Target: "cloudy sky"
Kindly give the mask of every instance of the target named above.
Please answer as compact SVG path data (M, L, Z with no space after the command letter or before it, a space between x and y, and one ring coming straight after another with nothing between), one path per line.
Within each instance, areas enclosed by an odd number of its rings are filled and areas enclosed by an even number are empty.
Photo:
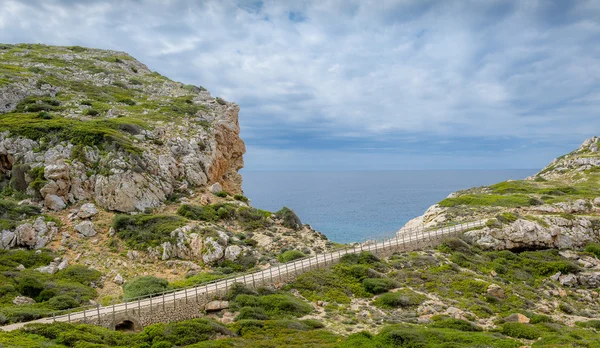
M536 168L579 145L585 138L600 133L600 1L445 1L408 0L232 1L61 1L57 0L29 1L0 0L0 43L40 43L60 45L78 45L126 51L153 69L175 80L206 87L215 95L240 104L242 135L247 145L246 166L247 170L303 170Z

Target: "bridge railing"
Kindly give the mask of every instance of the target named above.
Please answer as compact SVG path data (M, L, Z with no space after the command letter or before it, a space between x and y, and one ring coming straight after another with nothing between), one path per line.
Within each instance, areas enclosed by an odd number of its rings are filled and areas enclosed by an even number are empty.
M287 278L294 277L310 270L324 267L336 263L345 255L367 251L378 254L390 249L396 249L400 251L420 249L439 242L444 238L473 229L484 227L486 221L475 221L466 223L448 224L443 227L433 227L427 228L421 227L401 229L393 234L375 236L365 240L361 243L353 243L342 248L325 253L305 257L253 272L218 279L184 288L169 290L138 297L126 301L105 306L96 305L84 306L52 313L51 321L86 321L106 315L137 309L138 313L143 308L155 306L164 306L171 303L175 306L177 301L192 299L198 302L200 296L207 300L215 297L220 293L227 294L233 284L240 283L246 286L258 287L256 285L275 284L285 282Z

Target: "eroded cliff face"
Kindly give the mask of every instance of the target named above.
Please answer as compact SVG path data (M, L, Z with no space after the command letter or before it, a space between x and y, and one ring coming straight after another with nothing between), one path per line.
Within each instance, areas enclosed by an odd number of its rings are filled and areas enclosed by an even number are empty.
M213 97L203 88L174 82L154 72L125 53L76 47L58 47L38 45L0 45L0 187L9 190L21 191L50 210L60 210L71 204L86 200L94 201L104 209L123 212L141 211L158 206L174 196L184 196L218 182L230 193L241 193L242 178L237 171L243 167L244 142L239 138L238 105Z
M485 249L536 249L553 248L562 249L581 248L591 242L600 241L600 166L599 137L594 137L584 141L578 149L554 160L540 172L524 180L508 181L485 187L479 187L453 193L446 199L432 206L422 215L408 222L402 229L424 226L430 227L457 222L487 220L487 225L481 228L466 232L465 236Z

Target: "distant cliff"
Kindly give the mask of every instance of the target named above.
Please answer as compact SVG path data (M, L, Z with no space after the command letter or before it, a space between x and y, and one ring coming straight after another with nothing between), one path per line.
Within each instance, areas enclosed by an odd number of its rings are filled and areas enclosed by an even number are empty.
M238 105L213 97L204 88L175 82L155 72L125 53L79 47L62 47L20 44L16 45L0 45L0 188L24 193L51 210L61 210L71 203L91 199L105 209L124 212L140 211L160 205L171 198L184 195L217 182L229 193L241 193L241 177L237 171L243 167L244 142L239 138Z
M600 137L594 137L584 141L579 148L554 160L540 172L524 180L512 180L485 187L473 188L453 193L446 199L431 207L422 215L408 222L405 228L418 225L433 226L453 222L487 219L488 223L486 227L465 233L478 245L491 249L574 248L583 247L588 243L600 240Z

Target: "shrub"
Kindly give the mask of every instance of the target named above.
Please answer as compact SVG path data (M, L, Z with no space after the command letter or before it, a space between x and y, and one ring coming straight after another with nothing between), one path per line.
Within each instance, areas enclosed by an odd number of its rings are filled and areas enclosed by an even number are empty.
M192 220L209 221L217 221L217 210L211 205L203 207L204 206L199 206L186 204L182 204L177 210L177 214Z
M600 320L588 320L590 321L576 322L575 324L580 327L587 328L593 328L597 330L600 330Z
M549 317L545 315L533 314L530 318L530 324L546 323L550 323L554 321Z
M234 199L240 201L244 202L248 202L249 200L248 198L243 195L239 194L235 194L234 197Z
M57 295L59 296L52 297L48 302L49 305L53 308L58 310L62 310L77 307L80 303L72 297L68 295Z
M280 263L285 263L298 259L305 257L306 255L300 251L296 250L289 250L280 254L277 258Z
M98 110L89 108L91 109L87 109L84 111L84 115L92 116L96 116L100 114L100 112Z
M145 250L149 246L157 246L165 242L175 242L175 237L171 237L171 232L176 229L185 225L186 221L181 217L169 215L158 215L140 214L138 215L118 215L113 219L112 226L117 233L117 236L125 241L130 247L141 250Z
M283 220L283 225L288 228L290 228L296 230L300 229L302 227L302 223L298 216L296 215L294 211L286 207L285 206L274 214L279 218Z
M363 280L363 285L366 291L373 294L380 294L386 292L391 289L397 286L397 283L391 279L385 278L368 278Z
M534 327L528 324L518 323L506 323L502 325L500 332L505 335L511 337L516 338L531 339L529 340L537 339L540 335L539 331Z
M247 319L263 320L267 320L271 318L265 313L265 312L262 308L250 307L242 307L239 313L237 317L236 315L235 321Z
M308 304L290 295L278 294L274 294L272 295L259 296L247 295L239 295L235 298L234 303L238 308L245 307L254 307L263 309L268 315L281 315L285 316L290 315L299 317L308 314L312 312L312 307Z
M56 277L59 279L64 279L76 282L83 284L90 285L94 282L100 279L102 273L96 270L87 267L82 265L72 265L56 273Z
M391 293L386 293L378 297L373 303L375 306L383 308L396 308L400 307L405 308L410 307L417 306L423 302L426 297L413 291L409 289L402 289L397 292Z
M143 276L134 279L125 283L123 286L124 295L123 296L126 300L161 292L165 291L169 288L167 280L151 276Z
M44 291L44 285L37 279L32 276L25 276L17 280L17 289L22 295L34 298L38 296L43 289Z
M164 341L169 342L175 346L185 346L204 341L216 338L217 334L228 335L232 335L231 332L221 325L206 319L195 319L185 321L162 324L156 324L145 327L141 335L146 342L157 342Z
M430 327L439 328L446 328L456 330L469 332L482 331L480 327L468 321L464 320L447 317L439 316L435 316L432 318L433 322Z
M586 250L585 251L593 254L597 257L600 258L600 244L598 243L591 243L587 245L586 246L584 250Z
M224 191L220 191L214 194L216 195L216 196L224 198L228 196L229 195L228 192Z

